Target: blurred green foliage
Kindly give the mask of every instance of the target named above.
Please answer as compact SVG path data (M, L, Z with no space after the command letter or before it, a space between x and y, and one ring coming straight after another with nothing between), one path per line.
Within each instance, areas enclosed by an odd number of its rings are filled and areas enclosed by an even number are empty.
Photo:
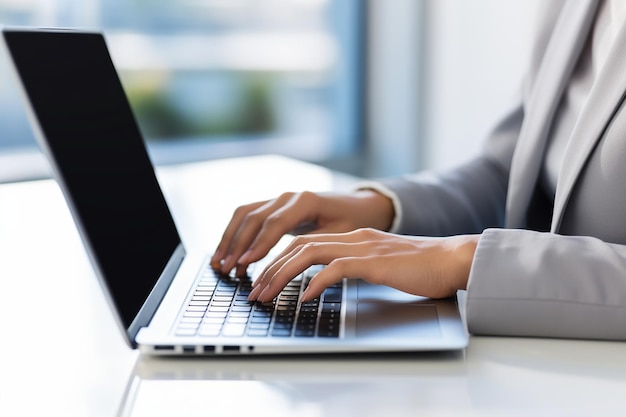
M225 97L225 105L217 112L211 111L210 106L198 117L198 108L189 113L183 106L177 105L177 101L172 99L167 77L149 77L133 80L131 76L125 85L129 100L144 135L150 140L165 140L195 138L209 139L213 136L223 138L229 135L233 136L267 134L275 130L276 124L275 110L272 101L272 76L260 74L239 74L237 80L238 86L238 97Z

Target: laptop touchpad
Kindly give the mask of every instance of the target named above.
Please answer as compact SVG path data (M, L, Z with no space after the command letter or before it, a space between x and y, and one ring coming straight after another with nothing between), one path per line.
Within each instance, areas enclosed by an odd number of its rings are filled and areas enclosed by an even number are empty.
M356 332L358 337L383 337L387 338L426 337L441 337L436 307L434 305L417 302L395 302L373 300L369 301L359 301L357 305L357 321Z

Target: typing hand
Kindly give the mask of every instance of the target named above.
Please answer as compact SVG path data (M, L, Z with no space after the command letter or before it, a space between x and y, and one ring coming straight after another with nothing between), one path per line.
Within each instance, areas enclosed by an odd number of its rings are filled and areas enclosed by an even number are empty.
M370 190L362 190L351 194L320 194L308 192L298 193L286 193L273 200L254 203L239 207L233 215L211 260L212 267L226 274L236 267L236 276L243 276L249 264L263 258L282 236L289 233L298 234L304 232L316 234L346 232L361 227L373 227L383 229L390 227L393 216L393 208L390 199Z
M249 296L250 301L267 302L275 298L289 281L312 265L320 264L328 265L312 278L301 300L306 301L318 297L325 288L345 278L361 278L371 283L390 286L408 293L435 298L442 298L454 295L458 289L466 289L471 265L478 240L478 236L460 236L422 240L369 229L360 229L349 233L312 235L297 237L263 272L253 284L253 289Z

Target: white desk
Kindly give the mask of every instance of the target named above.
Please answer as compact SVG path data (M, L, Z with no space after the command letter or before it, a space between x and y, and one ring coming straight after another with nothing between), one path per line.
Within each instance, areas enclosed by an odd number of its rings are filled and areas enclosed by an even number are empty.
M273 358L156 359L140 357L125 345L99 292L93 273L59 190L53 180L0 185L0 416L142 416L240 415L304 416L491 416L513 415L525 416L626 415L626 343L505 338L472 338L468 350L447 354L362 355ZM323 169L284 158L258 157L160 169L159 176L187 245L200 245L211 251L232 210L241 203L274 196L282 191L303 189L320 190L345 187L345 181ZM235 396L245 392L244 402ZM218 168L226 171L215 177Z

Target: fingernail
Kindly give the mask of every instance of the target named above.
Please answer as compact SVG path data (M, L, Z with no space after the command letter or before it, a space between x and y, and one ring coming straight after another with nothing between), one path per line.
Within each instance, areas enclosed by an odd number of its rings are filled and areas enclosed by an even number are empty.
M216 254L215 254L211 257L210 262L210 264L212 268L217 269L219 264L220 266L221 264L221 258Z
M237 262L240 264L244 265L248 265L250 262L251 252L253 251L249 250L248 250L239 258Z
M229 273L231 269L232 269L234 265L231 264L233 259L233 257L232 255L228 255L224 260L222 264L222 272L227 273Z
M261 291L261 287L257 287L253 289L249 295L248 298L249 301L254 301L258 299L257 294Z
M266 295L269 287L265 287L260 293L258 297L257 296L257 300L264 303L265 302L270 301L265 299L267 298L263 296ZM259 288L261 288L260 286Z

